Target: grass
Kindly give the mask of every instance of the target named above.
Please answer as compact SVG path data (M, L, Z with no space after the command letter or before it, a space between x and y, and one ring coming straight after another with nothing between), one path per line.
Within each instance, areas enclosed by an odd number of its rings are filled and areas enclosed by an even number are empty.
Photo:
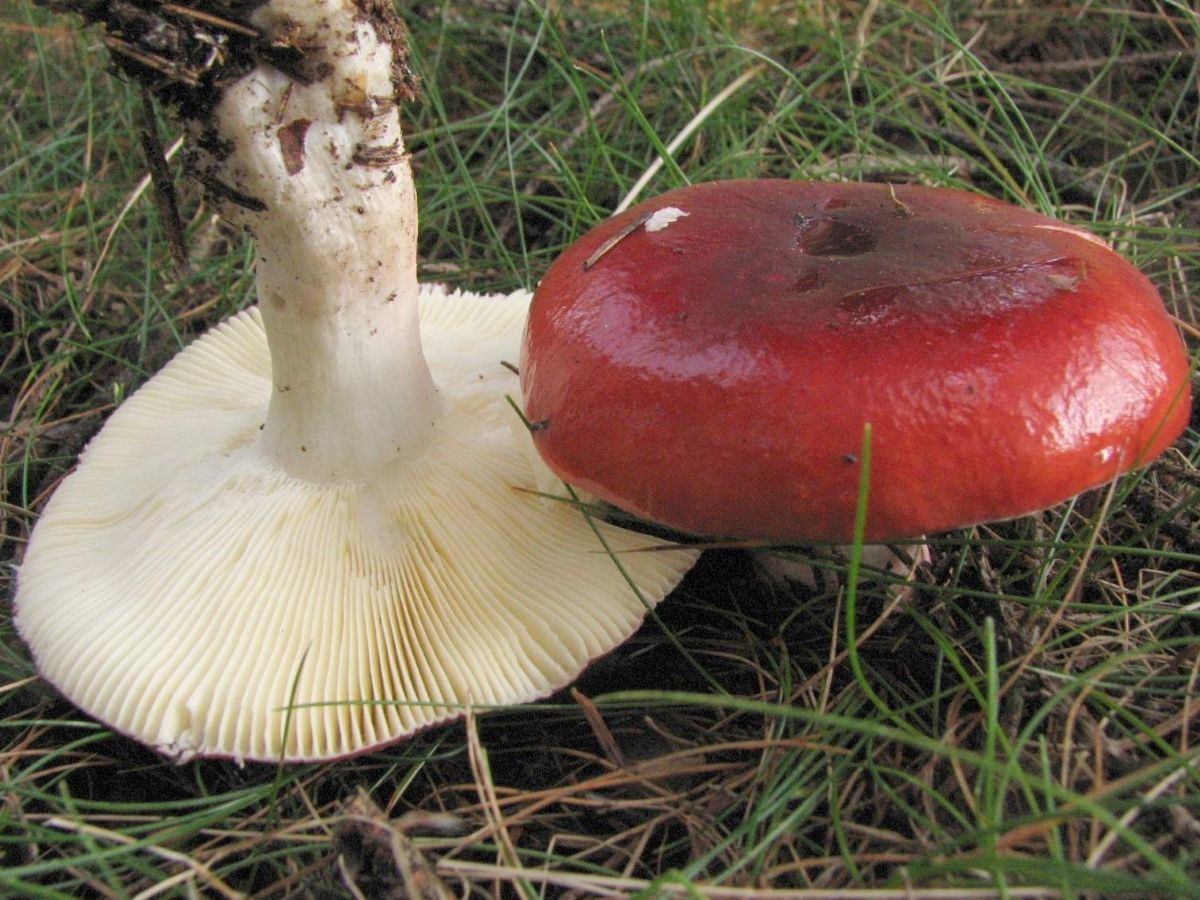
M401 872L428 893L577 896L1078 897L1200 896L1200 778L1195 721L1200 708L1200 435L1194 426L1154 467L1035 517L938 536L909 549L911 572L878 572L819 547L780 549L779 556L813 567L811 586L764 577L762 558L737 549L711 553L635 638L548 702L471 718L348 763L280 768L204 761L176 767L81 716L39 680L6 615L0 618L0 894L25 897L402 896ZM743 176L884 179L966 187L1084 224L1113 242L1152 278L1195 348L1200 257L1200 19L1188 3L1097 4L689 3L521 5L515 3L419 3L407 14L425 94L406 114L422 202L422 277L483 290L532 285L563 246L623 202L688 182ZM7 103L0 142L0 367L4 550L15 562L40 507L114 405L195 335L253 300L249 246L180 181L189 264L173 268L136 137L144 124L137 90L108 74L97 36L21 2L0 11L0 78Z

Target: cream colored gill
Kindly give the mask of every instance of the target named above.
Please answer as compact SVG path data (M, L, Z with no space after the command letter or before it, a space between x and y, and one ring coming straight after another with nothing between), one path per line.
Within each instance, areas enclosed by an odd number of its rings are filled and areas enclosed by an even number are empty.
M46 677L88 713L178 759L213 754L241 759L325 759L369 749L462 713L466 707L520 703L547 695L628 636L693 563L693 550L629 553L652 539L600 524L621 565L603 551L588 522L572 506L535 496L536 472L507 397L518 392L517 377L501 363L515 359L528 296L486 297L423 293L420 308L426 352L444 406L431 448L370 482L308 482L279 467L257 439L273 388L265 336L257 309L242 313L193 343L117 410L47 506L21 570L17 623Z

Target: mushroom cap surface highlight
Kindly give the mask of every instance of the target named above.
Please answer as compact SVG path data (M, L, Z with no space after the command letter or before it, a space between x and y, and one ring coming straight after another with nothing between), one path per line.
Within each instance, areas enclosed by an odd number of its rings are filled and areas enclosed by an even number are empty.
M479 706L514 704L547 695L627 637L696 559L694 550L625 554L620 559L640 598L578 510L520 489L537 483L527 430L507 401L518 380L501 362L516 357L529 294L492 297L424 291L419 301L424 348L442 403L434 447L369 483L312 483L284 473L257 441L273 387L267 344L257 307L241 313L189 345L115 412L51 499L38 524L19 572L16 623L45 677L87 713L179 760L209 755L264 760L320 760L369 750ZM594 523L616 554L648 543L641 535Z
M1190 413L1189 363L1184 346L1149 279L1088 232L993 199L949 188L759 180L705 183L668 192L597 225L556 260L534 294L520 366L526 415L535 426L535 445L551 469L565 480L637 515L694 533L785 541L849 541L853 533L865 425L871 424L872 455L866 537L872 540L909 536L1026 514L1052 505L1154 459L1182 432Z

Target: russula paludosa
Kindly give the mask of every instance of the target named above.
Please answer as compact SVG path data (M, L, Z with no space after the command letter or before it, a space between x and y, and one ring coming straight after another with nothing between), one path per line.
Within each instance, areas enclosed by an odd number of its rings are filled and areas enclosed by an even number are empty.
M851 540L866 424L873 430L866 536L873 540L915 535L1038 511L1150 461L1179 435L1189 416L1188 358L1151 282L1092 234L1041 215L964 191L923 187L760 180L716 182L671 191L596 226L557 259L535 293L523 347L522 386L537 448L557 476L637 515L691 532L782 541Z
M529 295L481 297L418 291L415 260L416 208L411 173L399 130L398 103L408 90L402 29L390 4L349 0L275 0L258 5L222 39L222 71L207 71L199 88L167 83L192 133L193 167L225 213L254 232L260 305L219 326L185 349L115 412L45 508L19 570L15 621L45 677L88 713L178 759L212 754L240 759L323 759L367 750L461 713L467 706L518 703L547 694L625 638L695 559L692 551L625 554L620 568L604 551L595 527L616 554L646 542L636 535L586 520L574 508L534 496L536 473L528 433L506 399L518 384L503 362L517 355Z

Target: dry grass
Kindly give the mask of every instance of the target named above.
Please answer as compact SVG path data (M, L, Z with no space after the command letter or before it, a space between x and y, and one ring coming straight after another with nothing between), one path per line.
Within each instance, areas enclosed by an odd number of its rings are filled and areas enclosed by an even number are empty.
M587 671L572 690L536 706L489 713L345 764L280 769L201 762L176 768L77 714L38 679L6 615L0 622L0 892L18 896L558 896L633 895L896 897L1200 896L1200 780L1196 736L1200 674L1200 442L1196 425L1151 469L1040 516L931 539L907 576L859 571L823 547L779 551L816 568L814 586L769 580L746 550L713 551L631 642ZM1089 224L1149 273L1195 347L1200 256L1200 117L1196 116L1200 21L1186 3L1116 5L983 3L952 15L872 0L861 4L667 3L536 8L502 3L415 4L409 16L426 88L410 127L422 198L424 276L484 289L533 283L563 245L618 204L669 144L678 146L644 188L647 194L687 181L746 175L905 179L965 186ZM140 100L132 87L105 74L95 36L17 4L0 21L0 74L9 102L0 143L0 392L3 536L15 562L39 508L115 404L191 337L252 299L248 246L181 184L188 265L173 269L139 156Z

